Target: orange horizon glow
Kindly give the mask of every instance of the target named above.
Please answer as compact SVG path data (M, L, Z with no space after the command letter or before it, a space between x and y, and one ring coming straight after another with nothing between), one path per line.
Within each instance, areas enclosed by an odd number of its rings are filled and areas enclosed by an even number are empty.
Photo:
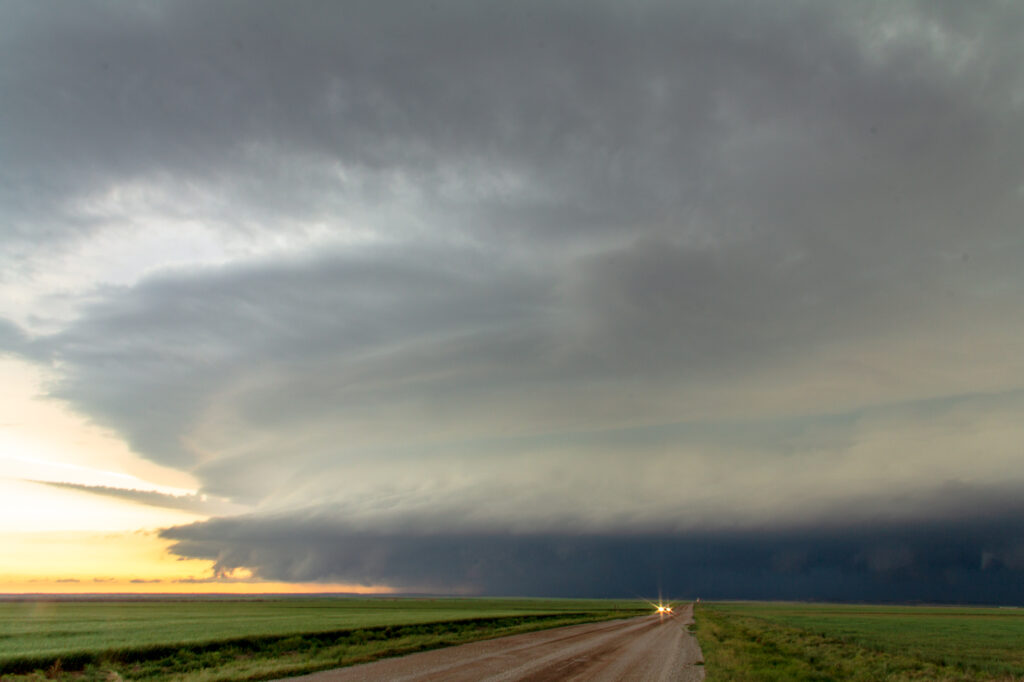
M177 558L170 550L171 541L160 538L156 531L141 531L96 533L76 531L66 532L0 533L0 545L8 550L0 558L0 595L40 594L66 595L77 594L305 594L340 592L356 594L390 594L396 592L392 586L313 582L293 583L258 579L246 568L238 568L228 572L218 569L213 560Z
M225 572L212 560L180 557L172 551L173 542L159 537L160 529L209 519L209 515L191 510L150 505L78 489L47 486L48 482L159 492L168 495L198 494L196 479L189 473L158 465L136 454L122 438L71 412L63 402L45 399L46 371L21 360L0 357L0 378L6 389L0 396L0 412L7 422L0 424L0 595L8 597L89 595L99 597L202 595L305 595L328 594L375 595L399 594L398 588L386 585L367 585L337 582L286 582L258 579L244 566ZM429 592L405 586L407 592Z
M0 595L28 595L281 594L349 593L356 594L390 594L394 588L341 583L291 583L256 580L245 568L218 577L213 561L177 558L170 550L171 542L158 537L158 529L207 519L207 515L180 509L154 507L77 490L46 487L45 481L156 491L171 495L195 493L196 482L190 474L154 464L137 455L120 437L76 415L60 402L43 398L46 371L24 361L0 357L0 376L5 386L0 405L6 421L0 431Z
M397 593L395 589L387 586L371 586L340 584L263 582L215 582L177 583L173 582L135 583L128 581L112 581L99 583L82 581L75 583L31 579L19 582L0 582L0 596L66 596L77 595L121 597L134 595L147 596L170 595L209 595L226 594L242 596L249 595L270 595L283 594L292 595L309 594L389 595Z

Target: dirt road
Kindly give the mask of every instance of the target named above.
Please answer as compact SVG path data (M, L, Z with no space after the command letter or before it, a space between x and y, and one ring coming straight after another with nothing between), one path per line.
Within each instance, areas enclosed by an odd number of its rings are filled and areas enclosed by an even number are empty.
M415 654L291 679L312 682L398 682L512 680L533 682L579 680L604 682L641 680L646 682L703 680L704 676L701 653L695 638L687 632L686 626L692 622L692 604L666 617L656 615L566 627L500 638Z

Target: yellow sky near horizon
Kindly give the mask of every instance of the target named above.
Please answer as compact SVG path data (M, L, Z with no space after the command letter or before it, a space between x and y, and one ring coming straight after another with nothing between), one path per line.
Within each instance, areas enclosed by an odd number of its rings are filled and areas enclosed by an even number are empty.
M156 533L143 531L112 533L54 531L42 533L0 533L0 542L6 550L0 557L0 594L45 593L50 594L105 593L134 593L157 594L171 593L292 594L335 592L381 594L393 592L387 586L367 586L330 583L289 583L255 580L244 570L230 576L214 578L211 561L176 558L166 550L170 542L157 537Z
M158 529L203 520L209 516L190 511L157 507L89 492L46 485L38 481L142 490L178 495L196 493L197 482L189 473L158 466L136 455L118 436L77 416L56 401L43 397L44 371L23 361L0 358L0 442L0 594L149 593L305 593L330 592L391 593L391 587L319 583L287 583L257 580L243 570L231 576L214 576L214 561L178 558L168 550L172 542L158 537Z
M247 571L237 571L229 576L214 576L213 561L177 558L167 550L172 541L161 539L155 530L96 531L80 530L58 531L0 532L0 545L5 549L0 555L0 594L45 593L50 594L103 593L168 593L295 594L333 592L384 594L394 591L386 586L370 586L334 583L291 583L257 580Z

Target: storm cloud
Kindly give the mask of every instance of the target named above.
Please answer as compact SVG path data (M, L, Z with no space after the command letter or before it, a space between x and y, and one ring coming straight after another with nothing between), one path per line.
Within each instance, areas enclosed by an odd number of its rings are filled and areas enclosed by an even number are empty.
M237 567L259 566L263 575L284 581L327 581L338 577L370 584L380 581L418 591L452 591L509 595L615 596L622 597L669 595L680 598L798 599L945 602L1019 603L1024 596L1019 578L1024 562L1020 504L1004 496L995 516L973 513L912 524L886 523L781 530L733 530L724 532L672 534L644 533L585 535L433 532L428 534L403 532L366 533L315 518L225 519L167 530L163 535L177 541L174 550L188 556L215 560L218 571L228 572Z
M1024 10L1017 3L645 3L628 9L615 3L89 3L59 9L26 1L2 9L0 163L0 348L49 370L48 395L122 436L141 457L195 474L204 493L228 498L255 511L164 531L180 556L205 558L270 579L389 583L412 589L551 594L622 594L650 589L655 572L676 591L723 596L924 599L1019 600L1021 529L1009 499L1023 492L1024 260ZM659 566L627 558L662 553Z

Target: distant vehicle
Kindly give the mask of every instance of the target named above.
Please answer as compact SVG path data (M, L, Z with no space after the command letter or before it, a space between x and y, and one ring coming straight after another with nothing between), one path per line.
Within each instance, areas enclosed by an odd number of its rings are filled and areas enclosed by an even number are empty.
M664 605L660 604L656 606L656 612L660 614L668 613L672 613L672 605Z

